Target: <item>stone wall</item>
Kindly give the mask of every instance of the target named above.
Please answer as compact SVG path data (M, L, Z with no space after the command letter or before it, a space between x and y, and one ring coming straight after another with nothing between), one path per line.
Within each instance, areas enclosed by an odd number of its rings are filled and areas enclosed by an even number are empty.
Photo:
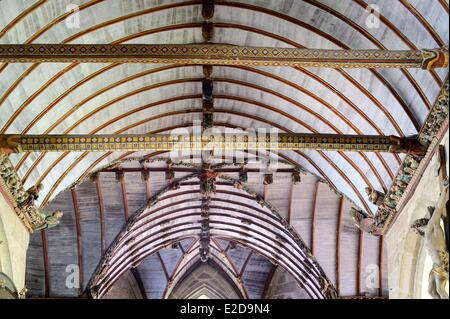
M25 283L26 255L30 237L29 233L14 211L2 192L0 192L0 271L6 274L14 283L18 291L25 287Z
M409 227L415 220L426 216L428 206L434 206L438 200L440 192L439 187L438 169L440 164L438 154L436 151L427 166L416 188L411 197L389 230L385 238L387 246L388 256L388 274L390 291L389 298L430 298L426 290L429 267L426 254L423 245L422 237L419 236ZM449 146L449 137L447 132L440 142L441 145L445 145L446 163L448 172Z

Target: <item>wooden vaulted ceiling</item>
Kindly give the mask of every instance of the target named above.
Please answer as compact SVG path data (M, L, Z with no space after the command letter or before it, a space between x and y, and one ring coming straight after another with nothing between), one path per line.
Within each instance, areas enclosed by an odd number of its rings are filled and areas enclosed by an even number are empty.
M441 86L447 70L368 70L221 66L214 68L215 125L222 127L276 127L284 131L356 134L411 135L418 132ZM29 134L72 133L128 133L163 132L177 127L190 126L193 121L201 118L201 66L124 64L38 64L4 64L0 66L0 132ZM448 44L448 2L439 0L427 2L416 0L376 1L381 14L378 28L370 28L365 24L368 18L367 3L361 0L335 1L330 0L266 1L245 0L233 1L217 0L214 18L215 32L214 42L243 45L365 49L375 48L398 49L434 48ZM203 41L201 30L201 1L168 0L164 1L41 1L2 1L0 13L0 43L196 43ZM389 187L401 161L401 156L386 153L374 154L313 151L309 152L284 151L279 155L322 178L367 211L376 211L363 193L366 185L383 191ZM45 185L38 204L45 205L60 192L90 172L117 159L133 155L128 153L98 153L24 154L10 156L28 186L41 182ZM65 21L75 13L65 11L68 4L79 4L80 28L68 28Z
M130 297L123 293L132 289L123 284L125 278L133 278L135 288L143 298L187 298L184 280L192 281L191 274L201 265L199 253L199 184L190 167L175 166L175 178L185 178L180 188L162 193L157 204L144 209L148 199L158 194L168 185L165 179L166 163L160 160L144 165L150 172L148 181L142 180L142 166L137 160L122 163L120 170L125 174L119 182L116 178L117 168L102 169L97 176L59 194L45 210L51 211L62 209L65 213L59 226L32 237L28 254L26 283L31 297L77 297L100 282L99 298ZM354 205L349 199L332 191L324 181L311 174L302 175L302 180L298 185L291 182L292 166L283 164L275 175L273 185L262 185L263 176L255 169L249 168L247 187L262 197L276 209L280 217L300 235L341 297L367 296L387 296L388 291L385 253L381 239L361 232L356 228L348 211ZM236 291L232 293L244 298L269 298L275 296L276 284L274 274L281 271L288 278L287 283L296 287L288 292L302 298L320 297L320 293L314 287L314 267L308 266L308 259L295 259L302 254L297 246L289 246L291 240L277 223L278 217L259 204L245 192L234 188L227 180L219 179L217 183L217 194L213 196L210 210L211 228L211 260ZM79 288L67 285L68 265L79 267ZM223 168L221 172L230 178L237 178L239 169L232 166ZM208 288L207 284L197 278L198 287ZM109 265L106 271L101 266L105 261ZM250 227L241 220L250 220ZM374 286L365 284L374 279ZM373 266L380 269L374 272Z

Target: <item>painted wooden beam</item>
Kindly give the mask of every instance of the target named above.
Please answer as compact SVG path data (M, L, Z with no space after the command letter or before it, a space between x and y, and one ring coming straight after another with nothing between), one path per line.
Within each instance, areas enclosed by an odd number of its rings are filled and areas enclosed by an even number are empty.
M345 198L344 196L341 196L339 203L338 218L337 228L336 249L336 288L338 296L340 296L340 290L341 284L340 280L341 274L341 257L340 259L341 251L341 240L342 228L343 214L343 210Z
M240 133L230 133L225 131L221 134L212 135L145 134L109 135L20 135L0 134L0 147L5 153L36 152L54 152L73 151L77 152L88 151L94 152L115 151L135 151L144 150L148 151L199 150L240 150L244 151L253 150L312 150L335 151L380 152L419 154L424 155L426 150L415 137L404 137L372 135L311 134L307 133L279 133L275 132L270 134Z
M360 50L333 50L266 47L247 47L223 44L215 44L206 43L202 44L0 44L0 63L44 63L53 62L104 63L140 63L177 64L241 65L342 68L420 68L427 69L448 67L448 47L432 49L392 51L380 49Z

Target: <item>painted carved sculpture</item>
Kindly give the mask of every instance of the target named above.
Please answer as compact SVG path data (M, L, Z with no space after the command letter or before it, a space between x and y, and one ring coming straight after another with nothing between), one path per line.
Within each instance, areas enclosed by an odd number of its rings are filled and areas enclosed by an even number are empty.
M60 223L60 221L63 216L63 212L59 210L48 215L42 214L43 219L44 217L44 222L39 226L34 229L35 230L42 230L52 228L56 226Z
M23 208L27 206L34 205L34 201L38 199L40 191L43 189L43 185L42 184L38 184L38 185L33 186L26 191L24 200L18 203L18 207L21 208Z
M381 234L382 230L377 224L376 219L371 216L364 212L364 211L356 209L352 207L350 210L350 213L355 222L357 227L361 230L363 231L374 235L377 236Z
M300 171L296 169L296 170L293 171L292 176L292 183L295 185L300 183L301 182L301 178Z
M442 210L437 210L433 207L428 207L428 211L432 218L422 218L415 221L411 226L416 232L418 234L424 238L424 243L427 253L431 258L434 263L429 275L429 280L428 293L435 299L448 299L449 297L445 288L449 278L449 255L444 232L441 226Z
M378 206L382 204L385 196L386 195L376 190L369 187L366 187L365 190L369 198L369 201L375 205Z

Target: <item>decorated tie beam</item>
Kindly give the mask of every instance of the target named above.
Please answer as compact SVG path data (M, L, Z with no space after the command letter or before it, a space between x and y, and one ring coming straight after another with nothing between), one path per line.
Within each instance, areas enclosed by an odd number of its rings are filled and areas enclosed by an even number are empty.
M59 62L100 63L147 63L211 65L239 65L272 66L313 67L342 68L415 68L430 69L447 67L449 59L448 47L433 49L392 51L388 50L340 50L308 49L273 47L249 47L221 44L203 43L205 44L0 44L0 63L36 63Z
M151 134L117 135L0 135L0 146L6 153L36 152L91 151L95 152L108 151L168 151L181 150L185 151L226 150L239 150L243 151L250 150L312 150L335 151L383 152L417 154L424 154L426 150L415 137L409 137L358 135L305 134L300 133L294 134L285 133L273 134L256 134L236 133L238 134L198 135Z

